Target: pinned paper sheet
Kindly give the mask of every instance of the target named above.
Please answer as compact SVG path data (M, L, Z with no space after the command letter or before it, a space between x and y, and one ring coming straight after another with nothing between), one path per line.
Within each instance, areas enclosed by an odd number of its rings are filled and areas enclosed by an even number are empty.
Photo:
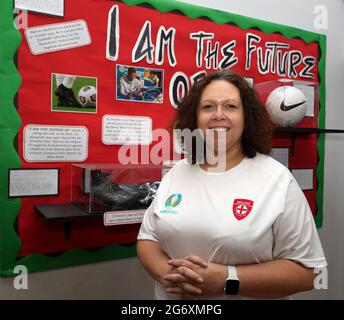
M271 151L270 156L288 168L289 166L289 149L287 148L273 148Z
M102 123L102 143L109 145L118 145L122 144L137 145L141 144L144 145L149 145L152 141L152 121L150 117L132 116L108 115L104 115Z
M41 13L50 15L54 15L62 17L64 16L64 0L47 0L41 1L43 0L15 0L15 8L20 9L31 11L38 13Z
M89 45L91 40L86 21L82 20L76 20L71 22L52 24L29 28L25 30L25 34L30 50L33 55L36 55L63 50Z
M125 224L129 224L142 223L143 217L145 213L146 210L131 210L129 211L118 211L106 212L103 217L104 223L105 226L120 225Z
M302 190L313 190L314 186L313 183L313 179L314 173L313 169L294 169L293 168L292 173L299 185Z
M9 171L9 197L29 196L52 195L58 195L58 189L59 173L58 169L13 169Z
M88 156L88 130L86 127L76 126L61 126L39 125L27 125L24 129L24 159L29 162L63 162L74 161L81 162L86 160Z

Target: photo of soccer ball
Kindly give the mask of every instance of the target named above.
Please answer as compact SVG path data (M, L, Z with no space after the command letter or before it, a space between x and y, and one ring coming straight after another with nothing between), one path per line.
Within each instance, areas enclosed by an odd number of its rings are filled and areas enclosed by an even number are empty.
M97 93L96 88L93 86L84 86L79 90L78 97L78 101L82 107L96 107L96 103Z
M285 127L293 127L299 124L303 119L305 115L306 111L306 98L302 91L295 87L289 86L282 86L273 90L268 97L266 102L266 106L268 110L270 119L273 124L278 126Z

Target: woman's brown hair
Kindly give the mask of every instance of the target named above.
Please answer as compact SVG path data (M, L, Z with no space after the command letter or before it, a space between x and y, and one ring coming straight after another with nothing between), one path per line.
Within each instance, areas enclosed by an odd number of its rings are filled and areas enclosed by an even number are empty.
M269 154L271 150L271 141L272 131L267 111L265 107L261 102L257 93L242 76L232 71L226 70L222 70L211 74L198 81L178 105L176 118L174 122L174 129L184 130L187 129L193 131L197 129L197 115L201 96L206 87L212 82L216 80L224 80L234 85L239 89L243 107L244 115L244 129L241 141L242 150L245 156L252 158L256 156L257 152L264 154ZM184 146L188 151L192 163L196 163L196 149L194 145L192 147Z

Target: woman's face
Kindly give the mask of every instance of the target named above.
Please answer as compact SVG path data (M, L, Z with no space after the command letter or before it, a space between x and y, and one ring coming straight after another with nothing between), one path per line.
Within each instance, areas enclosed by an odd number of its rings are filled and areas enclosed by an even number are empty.
M198 128L202 130L207 138L207 130L211 137L214 137L214 147L216 151L218 145L218 141L220 141L220 146L226 149L222 151L241 150L240 144L241 138L244 128L244 112L239 89L232 84L224 80L214 80L205 88L201 96L198 111L198 118L197 122Z

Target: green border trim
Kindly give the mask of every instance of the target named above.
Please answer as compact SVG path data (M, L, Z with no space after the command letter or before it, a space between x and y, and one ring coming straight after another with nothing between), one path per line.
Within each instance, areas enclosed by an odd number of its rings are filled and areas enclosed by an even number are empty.
M15 221L21 205L21 201L17 199L8 199L8 167L17 168L21 167L21 162L14 146L14 140L21 124L21 120L14 106L13 101L21 82L21 79L17 71L14 61L14 57L21 40L20 32L14 28L13 19L13 1L3 0L0 3L0 102L0 155L0 236L0 276L6 270L12 269L13 265L21 246L21 242L14 229Z
M94 252L80 249L73 249L57 257L51 257L40 254L35 254L16 260L21 247L21 243L14 229L15 221L20 209L21 204L20 200L8 199L8 168L21 167L21 162L14 147L13 142L20 127L21 120L13 104L13 100L20 85L20 77L13 61L15 53L21 41L20 33L13 27L13 1L5 0L0 2L0 97L1 104L0 133L0 179L0 187L0 276L14 276L13 268L17 265L25 265L30 272L45 270L115 259L136 256L136 244L129 247L113 244L108 245ZM160 12L178 11L192 19L207 17L217 24L231 23L245 30L253 28L257 28L266 34L279 33L289 39L294 38L300 38L307 43L318 42L321 54L319 61L320 90L320 101L319 128L325 128L325 72L326 50L326 36L295 28L207 8L171 0L167 1L155 0L123 0L122 2L130 6L148 4ZM316 198L318 212L315 220L318 227L322 225L323 183L324 171L324 153L325 143L324 134L320 134L318 141L318 158L317 176L319 181Z
M316 195L317 213L315 220L316 225L319 229L323 224L323 206L324 184L324 177L325 155L325 134L319 134L318 139L318 154L317 177L318 182ZM319 128L326 128L326 107L326 59L326 36L321 36L319 39L320 54L321 54L318 67L319 77Z

